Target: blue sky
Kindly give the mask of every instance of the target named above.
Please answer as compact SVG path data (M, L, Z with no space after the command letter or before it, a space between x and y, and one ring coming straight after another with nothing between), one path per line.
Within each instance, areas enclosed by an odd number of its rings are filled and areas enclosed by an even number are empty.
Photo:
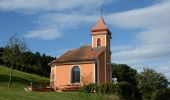
M163 73L170 79L170 24L170 0L28 0L7 0L0 0L0 46L4 46L9 37L15 33L17 33L21 36L25 38L29 47L31 51L45 53L52 56L59 56L68 50L79 47L83 45L87 45L91 43L90 29L95 25L100 16L100 11L102 7L103 10L103 16L107 25L112 33L111 47L112 55L112 63L123 63L127 64L140 71L145 67L153 68L159 72Z

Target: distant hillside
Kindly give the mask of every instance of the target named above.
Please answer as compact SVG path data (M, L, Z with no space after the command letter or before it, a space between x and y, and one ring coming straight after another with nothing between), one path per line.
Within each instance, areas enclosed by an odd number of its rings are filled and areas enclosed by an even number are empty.
M14 69L20 70L20 71L29 73L34 74L35 74L45 77L49 77L50 75L50 65L49 67L48 63L55 59L54 57L50 56L47 55L43 53L44 54L41 54L38 52L35 53L31 51L27 51L23 53L22 54L20 58L20 61L18 62L14 62ZM5 53L5 49L2 47L0 47L0 65L4 65L5 67L9 67L11 66L9 62L4 62L3 55Z
M18 86L16 85L23 86L27 86L31 83L29 82L49 82L49 80L50 79L46 78L36 75L27 73L15 70L13 70L12 83L12 87L13 85ZM9 77L10 69L6 67L2 66L0 66L0 85L5 85L7 86L8 81Z

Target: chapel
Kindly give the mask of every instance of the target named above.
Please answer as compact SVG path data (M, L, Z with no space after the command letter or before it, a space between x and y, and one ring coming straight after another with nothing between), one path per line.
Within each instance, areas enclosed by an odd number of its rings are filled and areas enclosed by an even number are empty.
M51 84L55 87L57 87L68 84L76 84L85 85L91 83L95 83L99 84L102 83L106 83L111 82L112 75L111 68L111 52L110 47L111 33L106 24L102 16L101 16L95 26L91 28L91 34L90 32L91 38L91 44L86 46L82 46L79 48L70 50L65 53L59 57L54 60L50 62L51 70L50 80Z

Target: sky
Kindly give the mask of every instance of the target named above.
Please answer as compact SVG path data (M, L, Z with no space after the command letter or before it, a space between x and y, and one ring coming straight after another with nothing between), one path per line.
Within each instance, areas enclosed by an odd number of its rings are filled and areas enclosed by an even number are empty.
M145 68L152 68L159 72L163 73L170 81L170 0L0 0L0 47L4 46L9 38L9 37L16 33L25 38L26 41L30 50L34 52L38 51L42 53L56 57L61 55L70 49L79 48L80 46L92 44L91 43L90 29L96 24L101 15L101 8L103 11L102 15L107 25L112 33L111 47L112 55L112 63L127 64L136 69L140 72Z

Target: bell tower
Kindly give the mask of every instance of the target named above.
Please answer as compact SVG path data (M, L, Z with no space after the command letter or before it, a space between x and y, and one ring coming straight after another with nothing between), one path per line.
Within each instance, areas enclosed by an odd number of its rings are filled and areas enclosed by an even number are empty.
M104 46L109 50L110 50L110 45L111 33L106 25L102 16L101 16L96 25L91 29L92 43L92 48Z
M106 25L102 16L101 16L96 25L91 29L92 43L91 42L92 48L97 48L104 47L106 48L104 54L104 72L103 72L105 75L104 74L105 78L105 82L110 82L112 77L111 66L111 56L110 45L111 33L107 26Z

